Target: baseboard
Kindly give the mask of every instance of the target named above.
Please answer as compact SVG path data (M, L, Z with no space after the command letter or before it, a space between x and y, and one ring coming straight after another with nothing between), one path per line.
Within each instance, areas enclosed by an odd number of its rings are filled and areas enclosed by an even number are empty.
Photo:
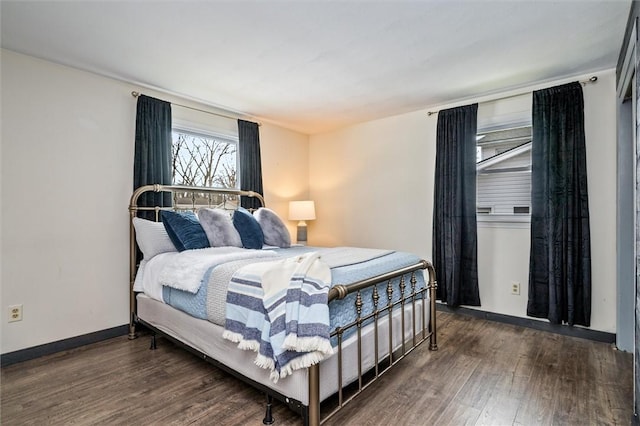
M129 330L128 324L119 326L79 336L16 351L0 355L0 366L5 367L17 363L71 349L128 334Z
M458 313L488 320L498 322L530 328L562 335L581 338L606 343L615 343L616 339L615 333L611 333L566 325L558 325L543 321L490 312L462 307L453 308L441 303L437 303L437 310L445 312Z

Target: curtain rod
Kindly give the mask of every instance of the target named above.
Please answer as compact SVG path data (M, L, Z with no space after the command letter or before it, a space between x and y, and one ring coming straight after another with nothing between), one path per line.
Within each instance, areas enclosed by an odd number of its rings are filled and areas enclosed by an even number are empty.
M176 103L170 102L171 105L173 105L192 110L218 116L229 119L235 120L240 119L240 117L228 115L220 113L216 113L211 111L207 111L202 109L197 108ZM142 94L136 91L132 91L131 94L134 98L138 98L137 97ZM259 121L257 126L261 126L262 125Z
M530 91L520 93L511 95L497 98L482 102L492 102L494 101L507 99L515 97L524 95L530 93ZM597 82L598 78L597 76L593 76L587 80L580 81L578 82L584 86L585 86L590 83L594 83ZM440 111L430 111L426 113L429 116L433 115L438 113Z

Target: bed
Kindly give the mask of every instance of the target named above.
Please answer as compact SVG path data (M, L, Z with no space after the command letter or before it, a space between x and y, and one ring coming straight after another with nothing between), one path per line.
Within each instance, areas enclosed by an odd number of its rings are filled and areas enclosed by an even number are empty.
M300 414L305 425L318 425L324 422L420 345L428 340L430 350L437 350L435 303L436 278L430 263L411 254L384 250L312 247L281 244L250 247L257 242L244 243L250 236L236 221L236 216L251 221L236 208L241 197L254 197L260 201L263 217L275 214L264 207L264 199L255 192L180 186L148 185L135 189L130 202L130 340L137 337L136 327L143 326L151 331L153 348L156 335L161 335L264 392L267 397L264 424L273 423L270 410L272 398L278 399ZM225 214L238 230L242 240L239 248L235 235L209 245L216 247L203 248L172 235L170 245L166 235L158 236L166 228L171 234L176 211L181 221L186 217L193 221L194 212L201 212L200 221L207 237L221 235L220 220ZM286 350L279 348L278 319L269 325L270 309L290 313L290 306L296 306L294 323L298 331L297 342L304 342L302 347ZM242 299L248 281L264 300L266 329L258 340L260 347L254 346L244 332L256 330L252 315L257 314L244 307ZM305 265L301 287L292 292L293 279L284 287L274 283L279 271L294 268L299 275L301 265ZM324 339L319 347L307 348L306 326L315 330L321 322ZM259 223L272 241L281 241L270 222ZM289 304L290 294L302 294L300 301ZM274 301L271 309L266 302L269 295ZM316 311L327 323L316 321ZM262 281L257 284L250 282L257 275ZM236 319L244 328L235 330ZM301 301L314 300L309 307ZM307 357L319 353L319 358ZM167 225L158 222L161 218Z

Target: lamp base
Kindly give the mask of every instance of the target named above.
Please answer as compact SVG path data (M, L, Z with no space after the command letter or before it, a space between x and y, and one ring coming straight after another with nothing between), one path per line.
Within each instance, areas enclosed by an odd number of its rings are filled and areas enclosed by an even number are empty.
M297 228L297 244L302 245L306 245L307 241L307 226L305 225L298 225Z

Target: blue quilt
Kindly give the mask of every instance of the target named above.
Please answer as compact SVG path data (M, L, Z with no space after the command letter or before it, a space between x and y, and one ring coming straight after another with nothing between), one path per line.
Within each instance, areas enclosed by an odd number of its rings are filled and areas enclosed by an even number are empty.
M372 277L407 266L417 263L421 259L413 254L403 252L391 251L365 261L331 268L331 285L342 284L344 285ZM163 287L163 298L166 303L191 315L205 320L211 318L207 301L209 292L213 292L212 285L203 284L196 294L167 287ZM354 307L356 294L352 294L341 300L336 300L330 303L329 307L330 329L334 329L338 325L342 325L355 320L356 314ZM281 249L273 249L283 258L320 250L332 250L315 247L303 246L296 246L291 248ZM363 306L363 316L373 311L373 290L370 288L362 292ZM387 303L386 282L378 284L378 292L380 297L379 306ZM419 271L415 274L417 282L416 289L420 290L426 286L423 274ZM209 283L209 278L220 264L207 269L203 278L203 283ZM392 301L397 301L400 297L398 279L393 283L394 291ZM406 288L405 294L411 291L410 284L410 274L406 274L405 279Z

